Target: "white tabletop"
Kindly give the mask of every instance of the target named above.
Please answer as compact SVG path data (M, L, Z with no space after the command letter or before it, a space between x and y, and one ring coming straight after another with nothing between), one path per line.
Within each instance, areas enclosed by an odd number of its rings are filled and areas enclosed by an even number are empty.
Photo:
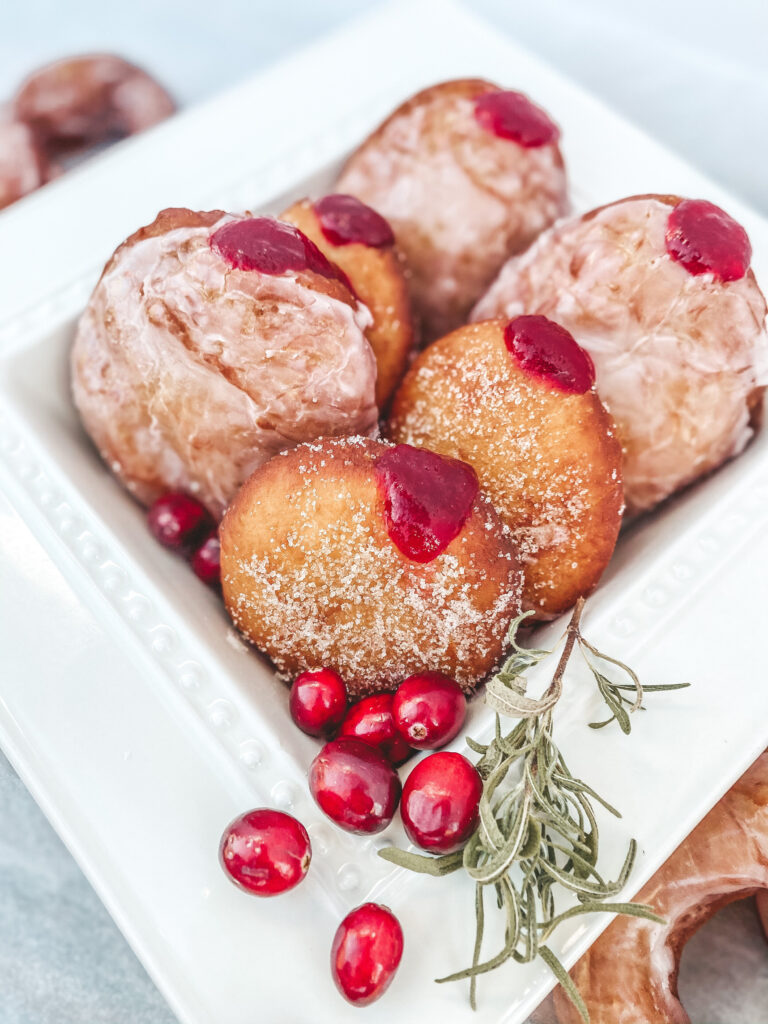
M538 0L534 3L481 0L470 5L507 33L594 92L758 208L768 214L768 132L764 131L768 104L768 5L762 0L622 0ZM71 859L0 754L0 1019L5 1024L98 1024L131 1020L133 1024L163 1024L173 1018ZM365 0L265 3L248 0L220 0L207 6L198 0L133 0L129 5L107 0L26 0L5 13L0 38L0 100L33 67L59 55L105 49L117 51L147 66L172 90L181 104L190 104L241 79L373 5ZM768 1001L768 959L751 906L747 904L728 909L690 943L684 960L680 991L693 1020L717 1024L761 1024ZM516 84L511 67L508 84Z

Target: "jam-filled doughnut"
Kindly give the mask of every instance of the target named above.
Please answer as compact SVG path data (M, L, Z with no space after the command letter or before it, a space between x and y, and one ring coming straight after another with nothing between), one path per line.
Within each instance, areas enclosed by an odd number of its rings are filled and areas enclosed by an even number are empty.
M768 380L768 340L765 329L766 304L749 267L751 251L746 231L722 210L705 201L651 195L628 198L553 227L522 255L509 261L473 312L472 319L540 313L552 318L570 330L595 361L599 394L613 416L625 449L624 482L629 513L643 512L744 449L759 420L763 389Z
M8 116L5 111L0 110L0 210L41 186L48 179L50 171L46 155L34 133L29 126Z
M376 432L375 359L364 333L372 318L350 291L344 275L296 228L269 218L236 217L217 211L203 213L171 208L129 238L110 259L80 321L72 353L73 396L85 426L107 464L141 502L148 504L167 491L192 492L217 518L251 472L278 451L318 436Z
M543 317L523 317L509 321L493 320L462 327L428 347L418 357L395 396L387 431L392 440L426 447L469 463L477 472L481 486L512 533L521 555L525 577L523 605L545 619L565 610L596 585L611 556L620 526L623 503L620 448L611 420L594 391L594 369L590 358L563 328Z
M592 1024L689 1024L689 1018L678 998L677 979L682 950L691 935L725 905L760 891L764 899L768 889L768 753L762 755L691 833L637 895L636 900L652 907L665 921L664 925L635 917L618 916L570 972L586 1004ZM567 996L559 988L554 995L554 1005L560 1024L577 1024L582 1018Z
M175 104L164 88L143 70L111 53L66 58L41 68L28 77L16 94L14 108L16 118L28 124L48 150L77 149L129 136L152 126L174 112Z
M286 675L326 666L339 672L352 696L393 689L407 676L425 670L440 671L457 679L468 690L487 675L501 657L508 623L519 611L520 575L514 547L493 507L479 490L475 472L464 463L406 445L394 446L358 437L326 440L281 453L254 473L231 504L220 527L223 595L228 611L239 629Z
M471 308L508 256L520 251L567 209L566 177L558 144L559 130L547 114L520 92L505 91L485 80L471 79L446 82L422 91L400 106L349 159L337 183L337 190L358 196L389 219L412 273L412 292L428 341L464 323Z
M357 295L372 314L373 322L366 332L377 362L376 400L380 408L385 406L404 373L414 338L409 292L403 262L395 246L395 237L389 224L382 216L353 196L333 193L315 202L305 199L294 204L279 216L303 231L323 253L346 273Z

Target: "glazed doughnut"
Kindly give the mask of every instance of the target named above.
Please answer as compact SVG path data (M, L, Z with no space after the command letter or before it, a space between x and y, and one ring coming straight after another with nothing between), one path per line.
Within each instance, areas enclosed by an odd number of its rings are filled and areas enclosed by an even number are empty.
M346 273L358 297L371 312L374 321L366 332L377 362L376 400L379 407L384 407L404 374L414 338L409 292L403 262L395 247L395 239L387 220L352 196L328 195L314 203L307 199L297 202L280 215L280 219L293 224L312 240L324 254Z
M467 462L476 470L480 483L513 536L521 555L525 578L522 604L539 618L551 618L594 589L612 554L620 526L623 504L620 446L611 421L594 390L594 370L590 358L564 329L542 317L519 317L511 321L493 320L462 327L422 351L396 394L386 431L391 440L424 446Z
M49 171L47 158L35 135L28 125L10 118L5 111L0 110L0 210L38 188L48 179Z
M337 191L353 193L389 219L412 273L412 294L428 341L466 322L471 306L485 290L506 258L520 251L567 209L567 191L563 160L558 146L559 130L546 113L519 92L503 91L493 84L476 78L443 83L422 91L400 106L350 157L337 183Z
M634 917L617 917L570 972L587 1006L592 1024L689 1024L689 1019L677 996L677 977L682 950L689 937L724 905L768 888L768 751L761 756L683 842L635 898L651 906L667 923L662 925ZM560 1024L574 1024L582 1019L563 991L555 990L554 1004Z
M512 543L488 499L478 491L477 477L469 465L425 451L357 437L326 440L282 453L256 471L233 501L220 526L222 579L225 604L236 626L290 678L307 669L332 668L342 676L352 696L394 689L406 676L433 669L454 677L469 690L489 673L501 656L509 622L519 611L521 577Z
M110 259L80 321L71 359L74 399L86 429L108 465L142 504L148 504L167 491L191 492L218 518L237 490L254 469L282 449L322 435L377 432L374 356L364 333L372 318L348 289L344 275L298 229L268 218L235 217L218 211L203 213L171 208L129 238Z
M48 150L81 148L135 134L161 121L174 112L175 104L165 89L143 70L115 55L101 54L63 59L37 70L21 86L14 101L15 117L30 126Z
M614 419L625 450L624 479L628 513L642 513L743 450L759 421L763 389L768 380L768 340L765 329L766 304L749 267L751 249L745 231L723 211L709 203L670 196L640 196L622 200L551 228L524 254L509 261L471 314L474 320L525 313L543 313L565 326L591 355L596 366L598 391Z

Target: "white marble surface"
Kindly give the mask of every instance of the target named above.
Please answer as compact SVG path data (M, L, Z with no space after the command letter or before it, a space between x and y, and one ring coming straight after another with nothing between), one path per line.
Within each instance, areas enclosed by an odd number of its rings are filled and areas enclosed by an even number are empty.
M538 0L534 3L479 0L470 6L593 91L768 214L768 135L764 127L768 101L768 5L762 0L624 0ZM173 1018L77 868L4 759L0 755L0 1021L4 1024L102 1024L122 1022L164 1024ZM118 51L152 68L185 105L225 87L372 5L364 0L284 1L222 0L207 5L195 0L134 0L129 4L103 0L27 0L4 9L0 37L0 98L32 67L61 54L105 48ZM680 990L696 1024L763 1024L768 1003L768 948L762 942L751 904L729 908L690 942L684 958Z

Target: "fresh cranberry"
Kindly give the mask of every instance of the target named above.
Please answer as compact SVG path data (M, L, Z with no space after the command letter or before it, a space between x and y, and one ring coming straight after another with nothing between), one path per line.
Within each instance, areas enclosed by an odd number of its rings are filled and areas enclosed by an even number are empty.
M396 728L393 718L393 694L386 693L367 697L352 705L346 715L339 731L340 736L353 737L381 750L387 759L395 765L401 764L412 754L412 749Z
M351 195L335 194L324 197L312 205L324 236L334 245L339 246L356 243L376 248L385 248L394 245L394 235L388 222L376 211Z
M268 808L260 808L248 812L234 819L223 833L219 852L221 864L232 881L247 892L260 896L274 896L295 887L306 875L311 859L311 846L307 831L301 823L286 813Z
M558 390L572 394L583 394L593 386L595 381L595 370L590 354L580 347L571 334L565 328L541 315L525 315L511 319L505 329L504 336L506 347L523 370L545 381Z
M438 672L431 671L414 675L403 681L394 695L392 710L395 727L411 746L417 749L435 749L447 743L457 735L465 720L467 704L462 690L455 680Z
M345 685L340 675L332 669L324 668L319 670L302 672L295 680L291 688L289 704L291 716L298 727L309 735L317 737L328 737L333 733L343 720L347 707L347 694Z
M702 200L682 200L669 214L666 235L666 249L671 258L682 265L692 275L710 273L723 282L738 280L744 277L749 267L752 253L750 241L745 229L720 208L710 202Z
M385 451L376 461L377 482L384 499L384 515L389 536L401 552L412 560L423 563L431 561L444 551L461 530L470 514L479 489L477 476L473 468L464 462L406 444L399 444Z
M376 1001L389 988L401 959L404 945L402 929L396 917L387 907L369 902L354 909L344 918L336 932L331 949L331 968L334 980L341 994L353 1005L364 1006Z
M312 271L326 278L342 281L347 287L349 283L346 276L336 265L326 258L317 246L296 227L268 217L234 219L216 230L210 237L210 248L234 268L276 276L290 272Z
M345 737L328 742L311 763L309 774L310 791L322 811L341 828L359 834L374 834L389 826L399 802L401 787L399 777L390 763L379 750L357 739Z
M193 554L191 560L191 566L198 578L208 585L215 587L219 586L221 581L220 566L220 543L217 529L214 529Z
M193 497L180 492L170 492L157 499L150 508L147 514L148 526L154 537L164 546L173 550L187 552L193 549L215 525L212 517L203 505Z
M534 148L558 141L560 133L558 127L544 110L536 105L525 94L514 91L494 91L483 94L475 102L474 115L479 124L499 137L513 141L526 148Z
M439 752L428 756L416 765L406 781L403 791L401 814L406 833L413 842L427 851L437 853L449 853L461 848L477 827L479 816L479 803L483 787L482 779L477 770L464 755L452 752Z

